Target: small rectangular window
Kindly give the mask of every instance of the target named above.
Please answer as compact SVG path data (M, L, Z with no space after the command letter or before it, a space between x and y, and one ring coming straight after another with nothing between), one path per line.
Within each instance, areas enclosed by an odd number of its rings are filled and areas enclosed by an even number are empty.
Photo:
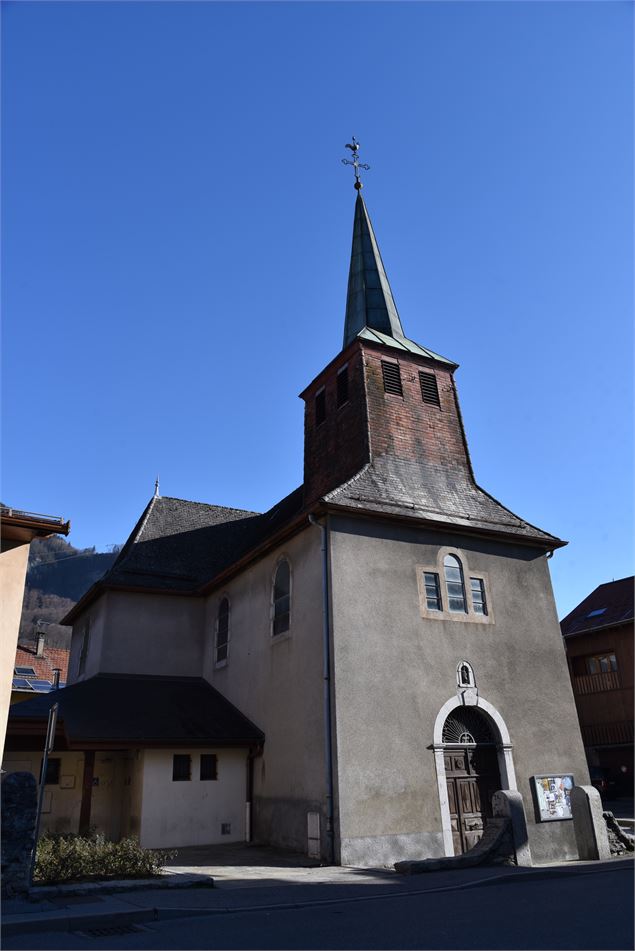
M325 391L323 387L315 396L315 422L316 426L322 425L326 418L326 410Z
M617 665L616 654L609 652L604 654L592 656L586 658L586 664L587 672L592 675L611 672L617 672Z
M441 611L442 607L440 591L439 576L437 573L429 572L424 572L424 577L426 596L426 602L428 610L436 610Z
M60 773L61 759L57 758L49 758L47 762L47 768L45 780L45 785L59 785L60 777ZM44 760L42 759L40 767L40 776L41 776Z
M201 754L200 759L200 781L217 780L217 758L216 754Z
M437 380L435 374L422 371L419 371L419 378L423 403L424 402L440 406L440 401Z
M191 756L188 754L173 754L173 781L191 781Z
M348 364L339 370L337 376L337 406L338 408L348 401Z
M382 360L381 362L384 390L387 393L397 395L403 397L403 391L399 364Z
M483 579L475 578L470 578L471 584L472 602L474 613L481 614L486 616L488 613L485 592L485 587Z

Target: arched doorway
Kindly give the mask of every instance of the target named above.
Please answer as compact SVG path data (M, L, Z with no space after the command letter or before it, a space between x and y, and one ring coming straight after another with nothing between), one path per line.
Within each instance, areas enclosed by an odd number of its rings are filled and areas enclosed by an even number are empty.
M461 854L474 847L482 836L488 818L492 816L492 795L502 787L497 750L497 740L489 720L476 706L458 706L446 716L442 731L443 756L450 824L454 854Z

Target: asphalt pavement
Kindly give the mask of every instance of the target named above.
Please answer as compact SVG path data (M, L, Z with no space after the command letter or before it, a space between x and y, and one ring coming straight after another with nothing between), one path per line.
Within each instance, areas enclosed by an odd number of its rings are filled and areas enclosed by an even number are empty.
M234 879L188 888L144 887L131 892L60 895L46 899L46 908L31 912L30 930L13 933L19 907L4 908L4 949L176 949L247 948L278 949L348 948L493 949L633 949L633 860L619 859L604 863L577 863L531 868L478 868L428 873L424 876L404 877L383 869L265 867L261 876L245 880L241 866L234 869Z

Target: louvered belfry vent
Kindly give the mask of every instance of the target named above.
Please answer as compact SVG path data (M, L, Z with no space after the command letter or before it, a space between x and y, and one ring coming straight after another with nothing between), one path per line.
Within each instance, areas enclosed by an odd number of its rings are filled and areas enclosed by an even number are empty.
M403 391L399 364L382 360L381 363L383 378L384 392L396 395L403 397Z
M423 402L440 406L440 401L437 380L435 374L422 371L419 371L419 378Z

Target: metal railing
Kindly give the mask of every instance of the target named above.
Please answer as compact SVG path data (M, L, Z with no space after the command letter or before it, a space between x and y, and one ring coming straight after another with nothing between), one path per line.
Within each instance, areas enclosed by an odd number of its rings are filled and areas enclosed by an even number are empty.
M49 522L56 525L61 525L65 524L64 518L60 516L53 516L29 512L5 506L0 506L0 518L7 516L12 517L34 519L45 522Z

